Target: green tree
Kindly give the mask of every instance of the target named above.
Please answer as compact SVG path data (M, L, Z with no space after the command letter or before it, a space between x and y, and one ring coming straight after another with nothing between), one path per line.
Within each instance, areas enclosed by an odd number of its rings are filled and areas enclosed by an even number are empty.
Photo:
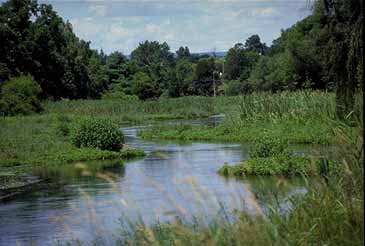
M260 54L264 54L266 53L268 48L265 43L261 43L261 41L259 35L256 34L251 36L246 40L244 47L247 51L252 51L256 52Z
M186 46L184 47L182 46L176 51L177 59L190 59L191 57L191 55L188 47Z
M173 69L174 65L174 59L169 47L166 42L160 44L159 42L155 41L147 41L139 44L139 45L131 54L131 60L135 62L139 66L140 70L147 74L152 79L153 83L152 87L155 91L152 94L157 97L162 94L162 92L168 88L168 82L173 79L174 71Z
M336 111L339 118L344 119L350 112L354 110L354 95L356 91L363 88L363 43L362 39L363 25L363 19L362 0L324 0L316 3L314 14L320 21L321 25L317 41L319 47L321 60L325 71L327 71L327 78L336 82Z
M143 72L137 72L137 73L133 75L133 81L132 90L133 94L137 95L141 100L144 100L149 98L158 97L159 95L155 93L157 92L153 86L153 82L149 75Z
M215 60L212 56L208 58L203 58L199 60L196 66L193 84L193 89L195 94L209 96L209 95L213 95L213 72L216 71ZM216 76L215 79L217 79ZM218 89L218 84L217 87Z
M246 51L244 47L241 43L237 43L233 48L229 49L226 56L225 75L225 79L230 80L246 80L249 76L251 71L259 58L259 54L253 51Z
M175 69L175 78L171 80L169 86L168 90L169 92L169 96L174 97L184 96L192 94L192 88L194 75L194 71L193 64L191 63L186 59L182 59L177 62Z
M42 108L38 97L40 96L41 90L40 86L36 83L30 75L21 75L21 76L13 78L5 82L1 88L0 95L0 110L3 114L8 115L25 114L29 114L33 112L40 112Z
M127 60L126 58L121 52L115 51L116 52L112 52L109 56L108 55L106 61L109 77L109 83L120 83L123 79L124 81L127 68L126 70L126 64Z

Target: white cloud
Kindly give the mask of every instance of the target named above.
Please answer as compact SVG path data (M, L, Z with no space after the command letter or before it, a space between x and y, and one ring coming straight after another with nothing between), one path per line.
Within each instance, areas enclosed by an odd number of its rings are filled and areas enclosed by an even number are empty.
M151 33L157 33L161 32L161 28L160 26L155 24L150 23L145 26L145 31Z
M114 24L110 27L110 33L113 37L117 38L121 38L125 37L129 35L129 33L128 29L127 29L120 25Z
M279 11L274 8L270 7L266 8L259 8L252 10L251 14L255 17L271 17L276 16L280 14Z
M167 41L174 40L175 39L175 35L172 33L168 33L164 35L163 39Z
M70 21L72 25L74 30L81 35L82 38L89 38L93 35L96 34L103 29L103 25L90 22L93 20L89 19L84 19L74 18L76 19L71 19Z
M90 4L92 5L89 5L88 9L90 13L95 15L98 16L106 16L108 9L109 8L105 5L96 5Z

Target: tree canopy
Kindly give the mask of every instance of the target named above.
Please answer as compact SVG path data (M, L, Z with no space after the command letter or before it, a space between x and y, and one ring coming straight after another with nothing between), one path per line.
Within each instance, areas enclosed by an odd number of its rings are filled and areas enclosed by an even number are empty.
M103 50L98 51L90 48L90 42L78 38L74 33L71 23L63 20L49 4L39 4L34 0L8 0L0 5L0 88L11 78L29 74L41 89L40 97L44 99L81 98L99 98L103 94L116 94L118 98L122 95L136 95L141 99L157 98L164 94L173 97L192 95L212 96L214 89L213 84L230 94L241 94L259 90L272 91L307 89L332 90L337 92L338 106L338 115L345 115L353 104L353 94L363 87L362 75L363 71L362 19L361 0L319 0L314 2L312 14L287 29L282 31L280 37L273 41L270 47L263 43L258 34L253 34L245 40L239 40L227 53L225 57L191 54L188 46L181 46L173 53L167 43L147 40L139 44L128 58L118 50L106 55Z

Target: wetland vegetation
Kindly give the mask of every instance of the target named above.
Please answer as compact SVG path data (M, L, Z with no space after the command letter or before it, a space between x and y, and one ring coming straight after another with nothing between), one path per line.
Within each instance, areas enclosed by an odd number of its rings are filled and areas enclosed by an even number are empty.
M237 43L222 56L215 54L192 54L187 46L182 46L173 54L166 42L142 41L127 57L118 50L105 55L103 50L92 49L89 42L76 37L71 22L63 20L50 5L31 0L10 0L1 2L0 14L0 245L32 244L99 245L362 245L364 241L363 44L361 39L363 28L362 0L326 0L310 1L310 14L285 30L268 47L257 34L252 34L242 43Z

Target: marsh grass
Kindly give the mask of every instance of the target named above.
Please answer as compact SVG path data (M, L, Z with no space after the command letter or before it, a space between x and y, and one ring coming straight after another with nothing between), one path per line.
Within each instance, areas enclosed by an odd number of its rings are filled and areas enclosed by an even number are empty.
M126 147L118 151L101 150L94 148L78 148L73 145L69 138L69 128L75 118L64 116L48 114L44 115L21 116L13 117L9 117L0 120L0 186L9 187L9 177L13 183L22 182L22 176L25 174L32 174L35 168L44 168L50 166L63 166L82 161L101 160L99 161L116 159L123 160L144 156L144 151Z
M46 102L44 105L46 113L55 113L65 115L76 116L107 117L119 123L141 123L150 120L185 119L191 119L207 117L213 114L229 110L235 103L235 98L225 97L216 98L195 96L196 97L170 98L162 98L157 100L143 101L106 100L65 100L57 102Z
M332 125L328 123L328 118L334 119L335 103L334 94L314 91L300 91L296 92L285 92L274 94L265 93L253 94L230 98L235 102L230 106L220 107L230 109L225 111L219 111L226 114L226 120L221 124L217 126L191 126L187 127L183 124L172 126L168 126L161 124L145 130L140 133L142 137L148 139L168 139L191 140L208 140L231 141L253 141L258 137L263 137L268 134L272 139L280 139L287 142L294 143L328 143L332 141L333 135L332 130ZM217 98L216 101L225 106L227 102Z
M217 230L205 225L194 225L175 222L171 224L149 228L142 227L132 238L132 244L143 245L151 244L156 245L364 245L364 170L363 163L364 159L363 126L363 104L362 97L358 97L356 108L358 112L353 112L354 116L350 124L336 121L333 129L335 150L331 158L334 162L334 166L330 167L329 171L326 176L316 181L307 179L306 192L304 196L294 197L290 199L292 205L290 210L282 215L278 207L272 206L265 217L257 217L253 219L243 213L235 223L229 223L225 220L217 219ZM159 235L167 235L163 238Z

